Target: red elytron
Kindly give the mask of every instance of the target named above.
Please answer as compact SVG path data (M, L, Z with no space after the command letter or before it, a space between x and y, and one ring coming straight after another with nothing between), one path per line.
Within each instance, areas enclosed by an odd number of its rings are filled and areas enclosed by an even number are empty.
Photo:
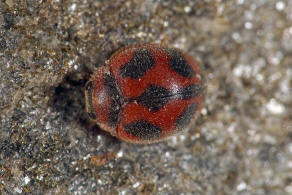
M86 97L86 108L90 118L96 122L101 128L124 141L134 143L151 143L160 141L180 131L185 129L194 123L203 105L203 100L204 82L200 66L191 57L180 50L153 44L145 44L127 47L115 53L110 59L108 64L98 69L93 75L86 85L85 93Z

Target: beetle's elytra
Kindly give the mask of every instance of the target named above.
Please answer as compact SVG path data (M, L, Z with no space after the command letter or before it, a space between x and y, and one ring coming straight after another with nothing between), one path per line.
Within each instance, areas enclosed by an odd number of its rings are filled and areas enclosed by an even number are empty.
M204 81L200 67L197 62L187 54L178 49L168 48L154 44L145 44L127 47L115 53L109 60L108 64L99 68L87 83L85 88L86 102L86 109L89 117L99 125L103 129L122 140L133 143L152 143L160 141L172 135L185 129L194 123L199 113L203 106L203 101Z

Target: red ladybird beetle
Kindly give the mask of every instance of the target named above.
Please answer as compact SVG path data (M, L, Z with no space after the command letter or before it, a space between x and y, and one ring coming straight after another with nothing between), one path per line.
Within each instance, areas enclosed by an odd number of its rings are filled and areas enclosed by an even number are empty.
M157 142L185 129L194 123L203 105L203 97L204 81L200 67L197 62L185 53L178 49L172 48L168 48L154 44L141 44L127 47L118 51L109 59L109 63L105 66L99 68L87 83L85 88L86 104L86 109L89 117L99 125L103 129L122 140L127 142L144 144Z

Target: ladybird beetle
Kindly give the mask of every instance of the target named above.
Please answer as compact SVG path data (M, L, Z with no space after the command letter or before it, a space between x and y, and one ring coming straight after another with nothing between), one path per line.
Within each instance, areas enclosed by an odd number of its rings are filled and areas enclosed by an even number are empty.
M86 105L88 116L102 128L118 138L127 142L144 144L157 142L185 129L194 123L203 105L204 80L202 74L199 64L188 55L180 50L173 48L168 48L154 44L145 44L126 47L113 54L109 60L107 65L99 68L87 83L85 87Z

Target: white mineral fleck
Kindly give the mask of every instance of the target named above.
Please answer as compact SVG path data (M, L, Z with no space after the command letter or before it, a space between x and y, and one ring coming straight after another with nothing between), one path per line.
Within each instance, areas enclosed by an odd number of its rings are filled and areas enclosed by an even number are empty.
M247 185L245 182L241 182L237 187L237 188L238 191L242 191L246 189Z
M272 98L268 103L266 106L269 112L273 114L281 114L283 113L285 109L283 105L281 104L276 100Z
M278 1L276 4L276 8L279 12L280 11L284 10L285 6L285 3L282 1Z
M31 179L27 176L25 176L24 179L24 184L27 185L29 183Z

